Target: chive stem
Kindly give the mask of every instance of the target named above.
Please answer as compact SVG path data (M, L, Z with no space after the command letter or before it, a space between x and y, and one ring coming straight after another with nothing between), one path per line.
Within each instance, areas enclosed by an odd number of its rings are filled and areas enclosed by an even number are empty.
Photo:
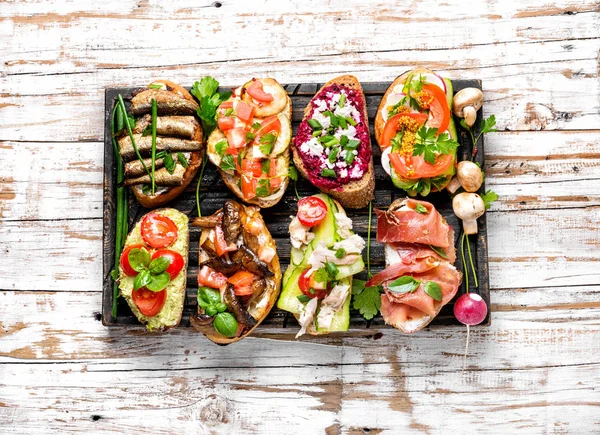
M466 235L464 232L461 238L461 253L463 269L464 274L465 278L466 293L469 293L469 272L468 267L465 262L465 255L464 244L466 236Z
M369 204L368 225L367 246L367 274L369 279L373 278L372 277L370 266L370 258L371 236L371 229L372 225L371 221L372 217L372 201L370 201Z
M156 148L156 140L157 132L156 134L157 122L157 101L153 98L151 102L152 104L152 147L151 151L152 155L151 160L152 158L151 164L152 168L151 169L152 173L151 178L151 195L154 196L155 194L155 170Z
M466 236L468 255L471 268L476 289L477 287L478 289L478 281L473 260L470 246L470 242L468 236Z
M203 159L201 168L197 184L196 191L196 195L197 207L198 217L201 217L201 209L199 197L199 193L202 180L204 171L208 160L206 150L203 155Z
M144 162L140 154L133 136L132 130L127 117L127 113L125 105L122 96L119 94L117 97L123 113L125 121L125 125L130 139L135 152L146 172L152 178L150 171Z

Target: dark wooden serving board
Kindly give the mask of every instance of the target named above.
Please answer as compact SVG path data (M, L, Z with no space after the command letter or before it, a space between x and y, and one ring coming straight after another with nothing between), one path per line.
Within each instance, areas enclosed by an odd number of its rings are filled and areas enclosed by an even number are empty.
M128 325L140 325L123 299L119 299L116 319L112 317L113 283L110 273L114 266L115 217L116 192L115 177L116 173L109 118L118 94L122 94L127 104L133 88L113 88L105 90L104 188L103 239L103 324L107 326ZM365 92L374 157L376 184L374 208L385 209L397 198L406 196L402 191L394 187L389 177L383 170L380 163L380 152L373 134L373 122L379 103L390 83L386 82L362 83ZM284 197L277 205L262 212L265 221L276 242L283 272L288 267L290 248L288 229L291 215L296 213L296 197L292 181ZM203 216L211 214L220 209L225 199L237 199L224 184L214 166L208 162L201 185L201 207ZM489 306L490 302L488 264L487 229L485 215L478 220L478 237L471 236L470 241L478 276L479 287L474 289L471 281L471 291L479 293ZM189 327L189 316L196 311L199 228L190 227L190 247L186 302L180 327ZM291 98L293 107L292 126L295 133L306 106L322 84L291 84L284 86ZM451 201L446 192L429 194L425 199L431 202L454 228L457 251L456 268L464 270L459 249L459 238L462 233L461 223L452 212ZM275 307L256 331L266 333L273 329L292 327L291 333L299 329L296 320L289 314ZM194 180L183 194L167 205L177 209L188 215L191 219L197 216L195 193L197 179ZM371 268L374 273L380 271L384 265L383 245L375 240L377 220L373 212L371 235ZM358 313L351 310L351 332L365 328L389 328L379 315L368 322ZM354 221L354 230L366 239L368 228L368 208L357 210L347 210L347 214ZM458 324L453 314L453 301L444 307L429 326ZM129 229L142 216L149 211L138 204L134 196L129 194ZM471 141L469 135L457 124L459 135L459 160L467 159L471 152ZM296 185L301 196L311 195L319 191L307 181L301 178ZM467 87L481 88L481 80L453 80L455 92ZM483 166L484 146L482 137L479 142L476 161ZM474 131L479 132L482 116L480 109ZM490 325L490 313L481 325ZM464 294L464 282L457 296ZM366 271L357 276L365 279ZM366 258L366 248L363 254Z

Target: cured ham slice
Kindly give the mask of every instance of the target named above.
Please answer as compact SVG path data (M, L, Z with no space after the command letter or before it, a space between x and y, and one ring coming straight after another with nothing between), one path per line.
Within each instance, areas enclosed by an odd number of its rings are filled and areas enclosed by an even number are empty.
M390 301L407 305L415 308L431 316L435 316L442 306L448 303L455 295L461 280L461 273L453 266L446 262L441 262L438 266L423 273L409 275L422 282L419 286L413 293L392 293L385 284L384 287ZM442 300L438 302L424 292L424 284L429 281L433 281L439 285L442 293Z
M388 211L375 210L378 218L377 237L377 241L384 243L397 242L416 243L444 248L450 248L449 236L450 227L438 211L428 202L411 199L405 199L394 207L393 203ZM425 208L427 212L419 213L416 209L418 205Z
M461 282L462 274L452 264L456 258L454 243L454 231L432 205L426 202L408 199L395 201L387 212L377 211L378 217L377 239L385 243L386 269L372 277L367 283L368 286L383 285L385 292L381 296L381 313L385 322L404 332L409 333L422 329L439 313L442 307L453 299ZM389 286L391 282L403 276L411 276L421 284L411 293L396 293L390 290ZM438 301L424 291L427 282L435 282L442 292L442 300ZM420 213L416 210L418 205L424 207L427 212Z

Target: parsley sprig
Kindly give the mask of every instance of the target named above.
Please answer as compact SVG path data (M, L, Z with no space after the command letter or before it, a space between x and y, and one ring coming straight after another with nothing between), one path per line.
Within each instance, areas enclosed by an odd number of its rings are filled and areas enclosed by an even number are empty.
M455 151L459 144L446 133L438 134L438 128L429 128L423 125L417 132L417 138L415 142L413 153L414 156L423 155L426 162L431 164L435 164L437 156L443 154L449 154Z
M482 120L481 130L479 134L475 137L471 128L467 125L465 120L463 119L460 120L460 125L469 132L473 144L471 160L475 157L478 151L477 144L483 133L497 132L498 130L495 128L496 124L496 120L495 115L491 114L487 119Z

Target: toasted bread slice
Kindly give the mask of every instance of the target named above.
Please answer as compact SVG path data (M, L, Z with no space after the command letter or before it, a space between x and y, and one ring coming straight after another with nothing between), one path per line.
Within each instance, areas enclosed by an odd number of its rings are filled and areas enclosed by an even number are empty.
M175 278L166 286L166 300L163 307L155 316L147 317L139 310L132 297L134 278L125 274L122 268L119 264L119 287L121 296L125 299L137 319L151 331L164 331L179 325L183 311L186 289L189 243L188 217L177 210L170 208L162 208L152 212L169 218L177 225L178 235L176 241L167 248L177 252L184 258L184 267ZM136 224L127 237L125 243L125 247L139 244L143 245L151 253L157 250L146 245L141 235L141 226L142 218Z
M373 158L371 153L371 157L366 171L361 179L351 181L340 187L333 189L319 189L328 194L341 203L344 207L351 208L364 208L374 197L374 192L375 184ZM321 87L314 96L319 94L323 89L331 85L336 84L349 88L358 90L364 101L363 110L361 114L368 128L368 117L363 89L357 78L351 75L344 75L331 80ZM293 159L295 166L303 177L310 180L307 169L293 141L292 147ZM310 114L312 99L304 111L304 119ZM371 149L370 135L366 145Z
M200 169L202 161L203 150L192 152L188 167L184 175L182 185L168 188L152 195L143 193L142 185L137 185L132 187L133 192L137 200L143 207L151 209L163 206L181 194L192 181ZM156 83L165 84L169 90L178 94L187 100L195 101L192 95L184 88L168 80L157 80L151 83ZM204 142L204 135L200 122L194 132L194 136L192 140L200 142Z
M229 338L218 333L212 325L212 320L208 318L206 323L202 323L199 316L192 316L190 320L193 327L215 343L225 345L241 340L251 334L254 330L264 319L275 304L279 295L281 286L281 271L279 258L277 252L268 264L266 263L269 270L274 274L270 277L265 277L266 288L253 303L252 299L255 295L251 296L246 308L248 312L256 321L255 325L238 337ZM267 228L259 209L253 206L247 206L240 204L246 216L241 219L244 234L248 230L244 228L251 225L253 234L244 236L247 247L257 254L259 247L270 247L276 251L276 244ZM202 235L201 240L205 237L209 240L214 229L210 228L203 228L203 232L208 231L207 235ZM204 310L199 305L198 310L199 315L204 314ZM222 213L222 208L215 213L213 217ZM202 261L200 255L198 260Z

